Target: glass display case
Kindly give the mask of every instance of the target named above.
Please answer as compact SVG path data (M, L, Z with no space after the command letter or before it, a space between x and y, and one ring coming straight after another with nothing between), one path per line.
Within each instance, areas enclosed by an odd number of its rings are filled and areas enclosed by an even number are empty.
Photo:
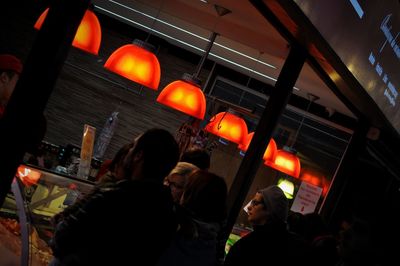
M3 205L0 210L0 260L7 265L47 265L53 257L48 243L53 234L53 230L54 226L52 222L53 216L57 214L92 190L94 183L89 181L75 178L74 177L27 165L21 165L18 169L16 176L13 181L11 190L7 196Z

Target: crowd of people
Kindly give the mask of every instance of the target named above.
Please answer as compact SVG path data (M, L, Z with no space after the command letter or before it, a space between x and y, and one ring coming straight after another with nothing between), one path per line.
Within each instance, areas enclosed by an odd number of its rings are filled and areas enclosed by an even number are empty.
M319 259L325 259L327 266L337 262L336 243L318 224L319 220L306 216L301 216L303 224L289 215L289 203L282 190L275 185L259 190L254 196L248 209L248 220L254 227L254 231L240 239L230 250L226 257L224 250L226 239L221 238L226 222L226 203L228 190L224 179L208 170L210 166L210 158L206 151L199 149L188 151L180 156L178 144L168 131L161 129L152 129L145 132L130 143L125 145L119 150L98 182L93 192L66 209L54 218L55 234L51 241L54 257L51 265L122 265L129 264L167 266L194 265L205 266L228 265L256 265L264 260L269 265L292 265L297 262L309 265L321 265Z
M289 203L282 190L277 186L273 185L256 192L247 210L249 222L253 225L253 231L234 244L226 256L224 251L226 239L223 239L227 213L226 204L228 190L224 179L210 171L210 157L206 150L199 148L189 149L182 154L175 138L167 130L155 128L147 131L120 149L112 160L106 161L99 172L97 184L91 193L82 198L53 218L55 233L50 242L54 257L50 265L106 265L211 266L224 265L228 266L257 265L261 263L268 265L318 265L333 266L356 265L362 259L352 256L350 228L342 234L342 240L329 231L318 214L303 215L298 213L289 213ZM13 55L0 55L0 117L2 116L22 69L22 62Z

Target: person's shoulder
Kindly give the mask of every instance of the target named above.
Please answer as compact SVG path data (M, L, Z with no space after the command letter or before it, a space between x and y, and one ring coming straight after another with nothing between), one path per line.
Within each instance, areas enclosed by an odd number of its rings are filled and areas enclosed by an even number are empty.
M122 190L151 190L162 191L166 189L167 187L160 182L155 182L147 180L121 180L115 183L116 190L117 189Z
M149 199L147 200L154 201L160 200L172 201L172 197L169 188L161 183L143 180L124 180L116 182L113 188L114 193L118 193L122 196L123 195L129 195L129 197L145 197Z

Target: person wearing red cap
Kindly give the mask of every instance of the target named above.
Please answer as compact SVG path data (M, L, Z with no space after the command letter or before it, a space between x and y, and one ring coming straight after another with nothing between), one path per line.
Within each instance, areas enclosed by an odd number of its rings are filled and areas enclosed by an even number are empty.
M16 57L12 55L8 54L0 54L0 117L2 117L3 113L8 101L9 100L17 82L20 75L22 71L22 64L20 60Z

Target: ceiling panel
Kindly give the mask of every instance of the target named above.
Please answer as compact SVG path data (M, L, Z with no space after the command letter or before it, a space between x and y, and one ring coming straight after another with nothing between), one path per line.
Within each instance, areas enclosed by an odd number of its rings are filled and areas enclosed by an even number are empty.
M219 34L211 50L209 58L225 66L269 84L274 85L289 50L289 45L285 40L247 0L218 0L205 3L199 0L148 0L144 1L132 0L94 0L95 7L98 11L115 17L124 22L149 32L160 37L177 46L198 54L202 54L213 31ZM319 97L318 103L338 112L354 117L349 110L320 79L312 69L306 64L295 86L294 93L307 99L307 94L311 93ZM222 6L232 11L224 16L218 16L214 5Z

